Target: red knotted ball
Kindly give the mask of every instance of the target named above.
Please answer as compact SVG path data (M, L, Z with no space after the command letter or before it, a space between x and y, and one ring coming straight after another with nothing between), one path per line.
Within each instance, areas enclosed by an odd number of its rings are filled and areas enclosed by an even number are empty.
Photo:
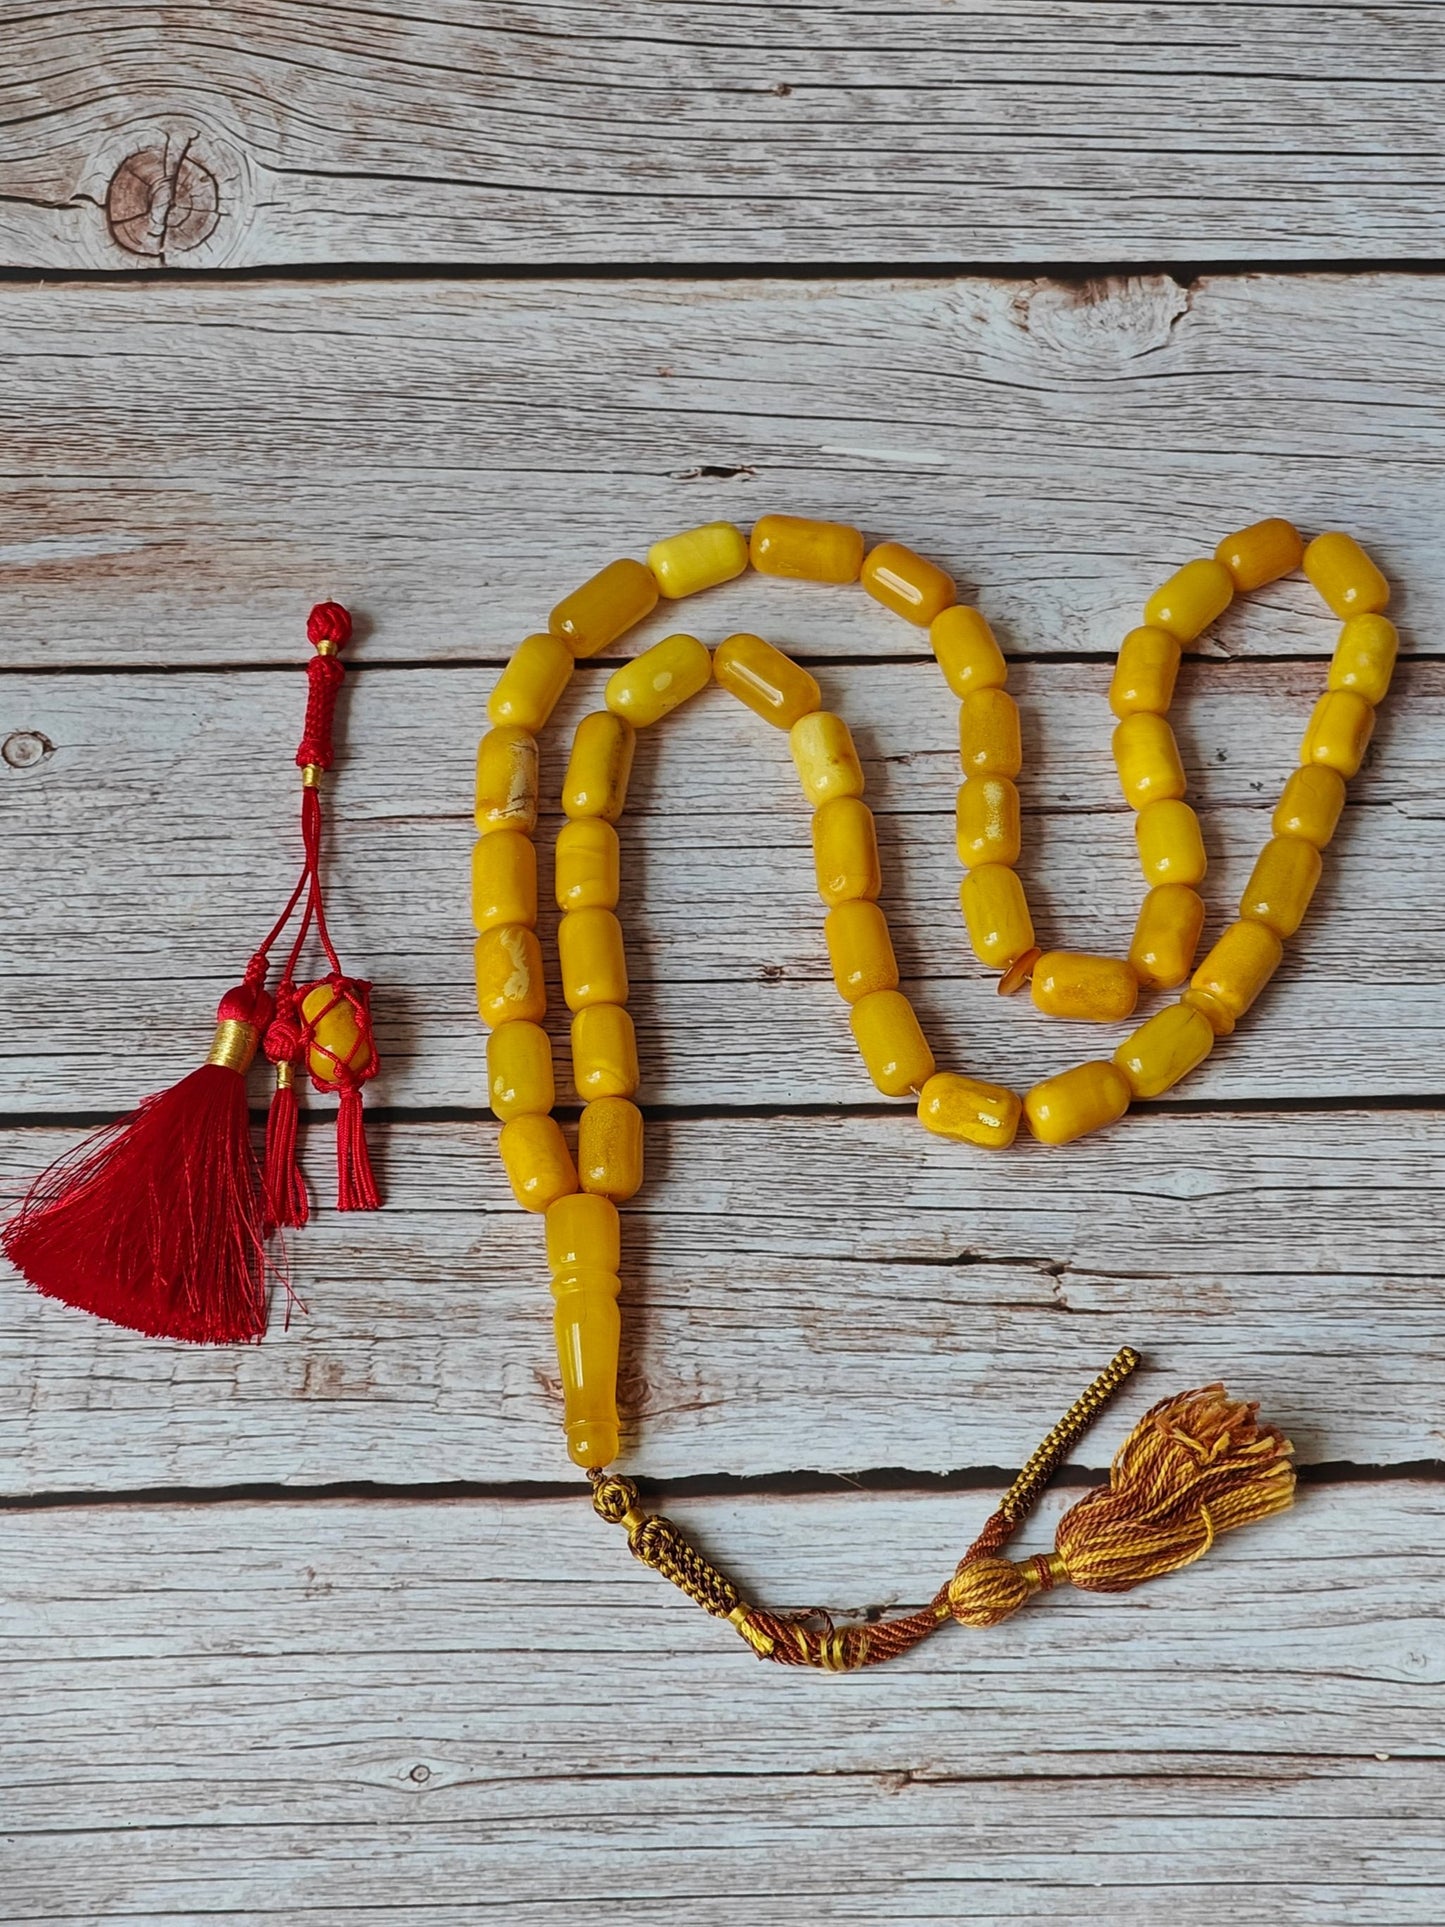
M308 616L307 637L312 644L331 643L339 650L346 645L352 635L352 621L348 610L338 603L330 601L315 605Z

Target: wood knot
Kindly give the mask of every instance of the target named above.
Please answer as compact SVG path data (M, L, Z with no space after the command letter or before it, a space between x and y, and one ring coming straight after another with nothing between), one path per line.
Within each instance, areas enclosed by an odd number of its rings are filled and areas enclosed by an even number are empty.
M168 139L140 149L123 159L111 179L106 195L106 218L113 240L128 252L164 263L167 256L192 250L210 237L220 221L220 192L215 174L193 154L191 139Z
M36 730L13 731L0 746L0 756L9 767L19 770L34 768L54 754L54 745L46 736Z

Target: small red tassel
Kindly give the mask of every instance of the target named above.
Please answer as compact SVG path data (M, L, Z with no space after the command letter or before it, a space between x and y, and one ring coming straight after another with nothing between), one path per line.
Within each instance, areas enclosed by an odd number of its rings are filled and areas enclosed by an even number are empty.
M278 1013L266 1030L264 1048L266 1057L275 1066L276 1084L268 1115L265 1142L264 1177L265 1208L268 1228L305 1226L309 1218L309 1198L297 1158L298 1101L295 1086L296 1067L303 1053L296 1017L293 989L284 982L278 996Z
M380 1198L371 1167L364 1129L362 1092L358 1085L347 1084L340 1091L337 1134L338 1176L338 1209L344 1211L374 1211L380 1207Z

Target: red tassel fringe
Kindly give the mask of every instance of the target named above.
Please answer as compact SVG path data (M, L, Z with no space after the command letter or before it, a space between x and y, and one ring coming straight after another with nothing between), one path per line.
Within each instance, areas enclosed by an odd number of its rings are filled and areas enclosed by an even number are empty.
M338 1181L338 1209L344 1211L373 1211L379 1208L380 1198L371 1167L364 1130L362 1093L358 1085L348 1084L341 1087L337 1125Z
M268 1115L265 1140L264 1180L265 1212L268 1226L292 1228L304 1226L309 1219L309 1198L297 1158L298 1102L293 1082L277 1083Z

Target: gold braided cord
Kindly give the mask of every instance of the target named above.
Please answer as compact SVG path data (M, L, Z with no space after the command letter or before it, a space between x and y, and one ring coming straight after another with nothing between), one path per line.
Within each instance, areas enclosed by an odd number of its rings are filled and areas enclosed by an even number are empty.
M1035 1505L1046 1486L1070 1450L1141 1362L1139 1352L1125 1345L1077 1399L1031 1455L1001 1501L998 1510L1013 1524L1021 1523Z

